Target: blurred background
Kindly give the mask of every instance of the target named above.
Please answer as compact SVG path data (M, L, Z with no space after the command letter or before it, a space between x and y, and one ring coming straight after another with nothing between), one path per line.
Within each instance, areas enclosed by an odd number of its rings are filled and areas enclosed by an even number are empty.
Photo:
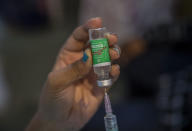
M121 65L121 76L110 92L114 112L117 116L120 130L141 131L187 131L192 130L192 36L192 0L118 0L94 0L59 0L55 1L51 0L1 0L0 3L0 131L19 131L24 130L36 111L41 90L46 79L54 63L58 51L74 28L83 23L89 18L98 16L103 18L104 24L110 31L118 34L119 38L119 44L122 49L122 54L120 60L116 61ZM105 113L103 105L101 105L100 109L82 131L104 131L104 124L103 117Z

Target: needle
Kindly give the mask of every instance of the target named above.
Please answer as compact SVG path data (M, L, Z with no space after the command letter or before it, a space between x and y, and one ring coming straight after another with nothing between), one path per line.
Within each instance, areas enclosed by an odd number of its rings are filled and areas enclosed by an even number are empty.
M112 112L111 103L109 97L107 93L107 89L105 89L105 93L104 100L105 106L106 116L104 118L106 131L118 131L118 127L116 117Z

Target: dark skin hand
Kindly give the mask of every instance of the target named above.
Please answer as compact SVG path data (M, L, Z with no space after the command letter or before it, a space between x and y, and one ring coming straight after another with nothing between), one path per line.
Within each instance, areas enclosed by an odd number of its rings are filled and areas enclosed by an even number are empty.
M48 78L43 89L42 94L40 100L39 108L36 114L31 122L25 131L77 131L81 129L90 119L95 113L103 99L104 95L104 89L96 86L96 78L92 66L92 57L90 49L85 45L88 41L88 29L92 28L98 28L102 27L102 20L99 18L93 18L88 21L83 25L75 29L71 36L70 36L61 49L58 56L55 64L52 71L49 73ZM109 42L110 49L109 50L110 56L112 61L117 59L120 57L118 52L113 48L117 42L117 36L112 34L105 35ZM111 71L110 73L113 78L113 82L117 79L120 73L119 65L112 65ZM85 52L88 57L87 61L82 61L82 58Z

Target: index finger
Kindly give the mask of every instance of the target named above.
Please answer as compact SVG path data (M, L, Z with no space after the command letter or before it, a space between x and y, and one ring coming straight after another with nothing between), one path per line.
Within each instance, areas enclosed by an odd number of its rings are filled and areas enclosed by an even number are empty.
M102 27L102 22L101 18L97 17L98 18L93 18L87 21L85 24L78 27L77 27L69 38L64 46L64 49L70 51L76 52L81 51L83 50L89 38L88 31L89 29L100 28Z

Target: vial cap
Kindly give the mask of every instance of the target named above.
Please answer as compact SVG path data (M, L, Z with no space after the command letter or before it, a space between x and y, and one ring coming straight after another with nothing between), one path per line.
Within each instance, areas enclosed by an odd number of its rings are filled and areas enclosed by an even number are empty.
M112 85L112 80L110 79L106 80L97 80L97 83L98 87L108 87Z
M89 30L89 39L92 40L102 38L104 38L106 33L107 32L105 27L102 28L90 29Z

